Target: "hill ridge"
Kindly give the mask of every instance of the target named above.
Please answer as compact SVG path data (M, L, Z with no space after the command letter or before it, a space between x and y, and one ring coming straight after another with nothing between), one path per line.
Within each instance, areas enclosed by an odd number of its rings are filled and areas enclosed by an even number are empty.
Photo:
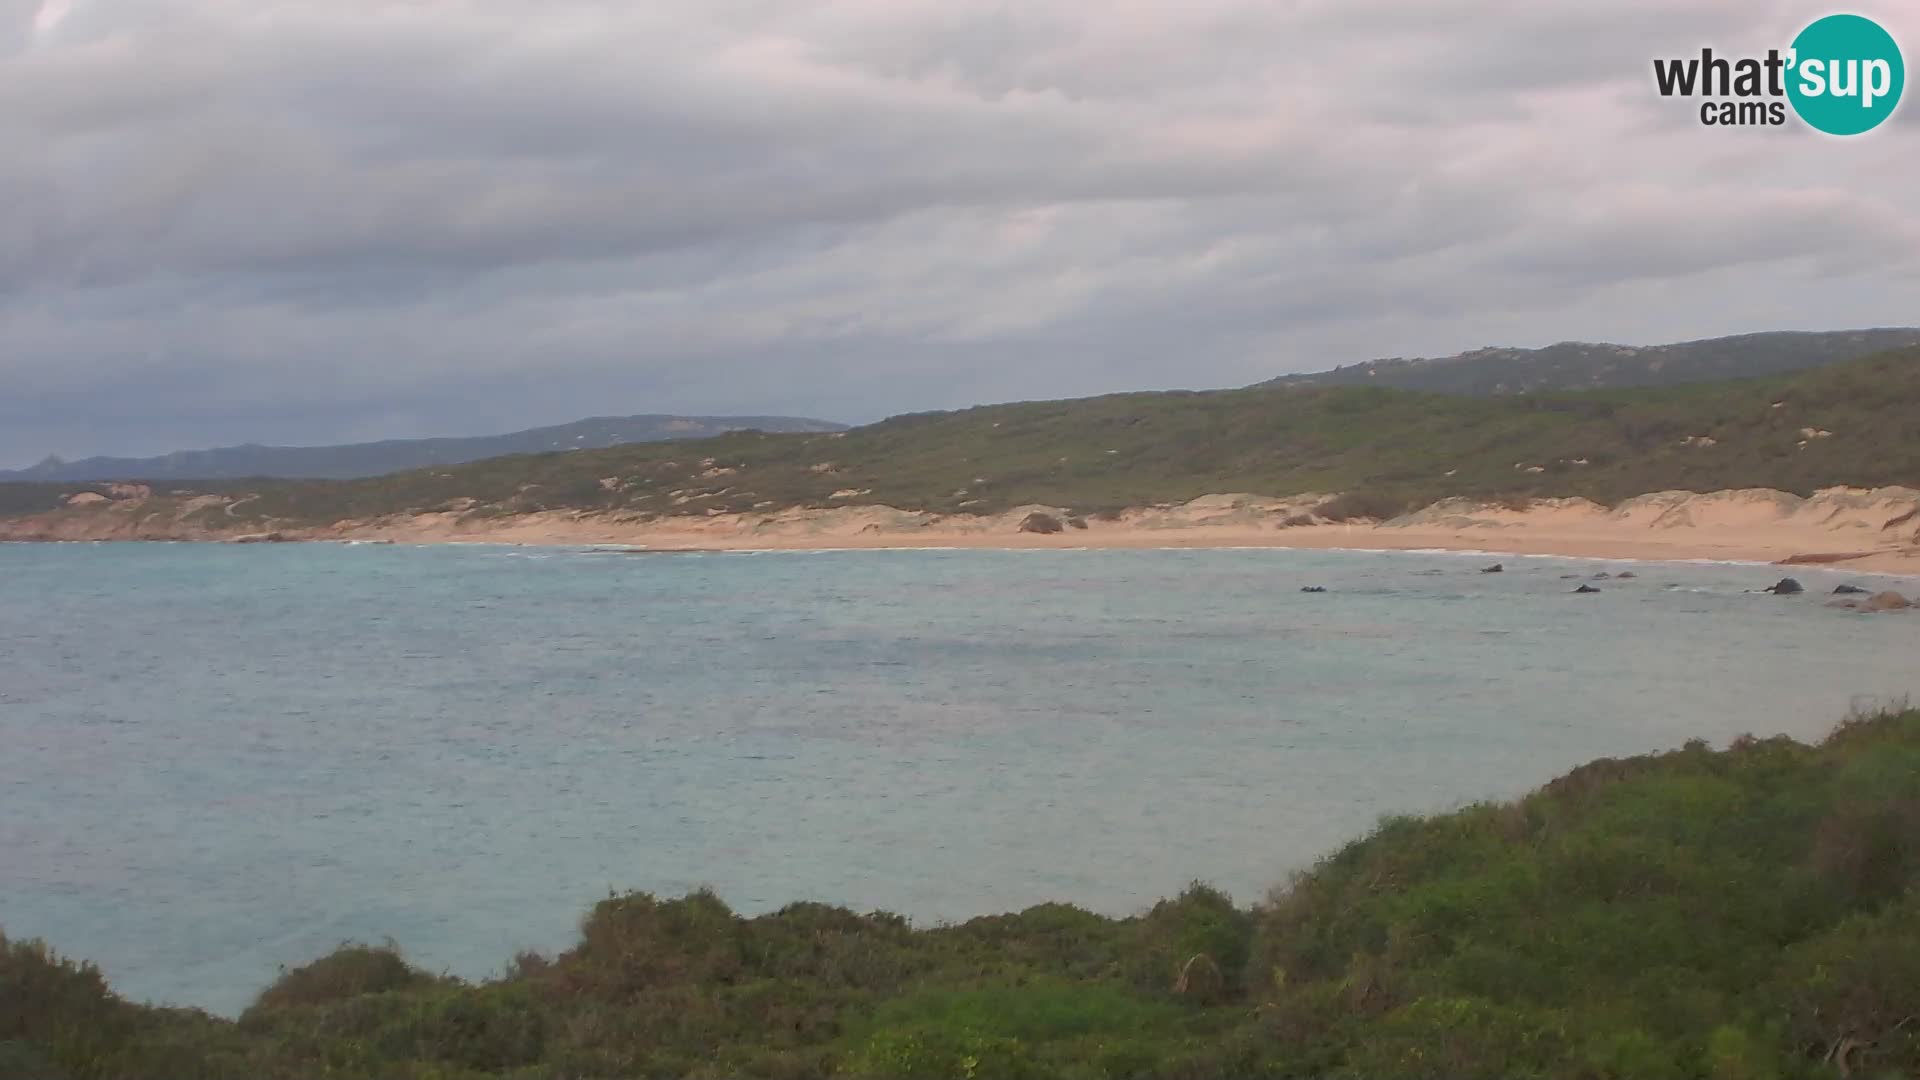
M1667 386L1727 378L1782 374L1827 365L1890 349L1920 344L1920 328L1880 327L1833 331L1765 331L1652 345L1631 345L1602 341L1565 340L1537 348L1489 345L1444 357L1379 357L1322 371L1282 375L1254 386L1365 385L1489 396L1575 390Z
M359 479L435 465L455 465L508 454L577 449L599 449L622 444L710 437L737 430L764 430L782 433L843 431L846 425L808 418L777 416L697 416L674 414L597 415L561 424L540 426L492 435L399 438L327 445L278 445L255 442L142 457L91 456L69 462L53 454L27 469L0 472L0 481L85 483L105 481L283 478L288 479Z
M409 515L452 514L478 521L547 512L609 516L636 522L874 504L938 514L993 515L1024 505L1063 507L1085 516L1180 502L1223 491L1282 497L1313 491L1341 495L1340 516L1381 519L1452 496L1499 500L1579 495L1605 504L1653 491L1771 488L1804 496L1824 487L1920 485L1920 345L1783 376L1659 388L1484 397L1347 386L1125 394L900 417L844 432L785 434L746 431L695 441L632 444L572 453L523 454L358 480L229 481L160 487L156 502L222 495L191 510L213 526L267 531ZM125 498L113 485L0 485L0 515L54 511L74 498Z

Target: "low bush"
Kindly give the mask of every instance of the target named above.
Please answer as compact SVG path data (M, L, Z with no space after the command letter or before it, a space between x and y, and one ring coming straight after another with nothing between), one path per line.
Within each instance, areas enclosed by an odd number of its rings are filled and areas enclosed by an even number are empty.
M439 1080L750 1076L799 1080L834 1076L1143 1078L1312 1077L1340 1080L1537 1077L1558 1080L1792 1080L1920 1075L1920 868L1914 807L1920 800L1920 711L1852 720L1820 746L1757 738L1585 765L1520 801L1385 822L1249 909L1201 883L1135 917L1115 919L1060 904L917 930L898 917L808 903L744 918L707 891L668 901L639 893L608 897L586 916L578 944L552 958L521 957L502 978L472 985L419 972L391 946L349 945L280 977L238 1023L121 1001L97 971L35 943L0 939L0 1078L44 1080L285 1080L323 1076Z

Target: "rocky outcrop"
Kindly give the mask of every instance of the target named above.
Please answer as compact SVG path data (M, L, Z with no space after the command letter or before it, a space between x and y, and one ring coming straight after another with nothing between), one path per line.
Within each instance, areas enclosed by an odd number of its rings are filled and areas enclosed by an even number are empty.
M1804 592L1804 587L1795 578L1787 577L1781 579L1773 585L1762 591L1778 595L1792 595Z
M113 498L90 491L94 498L70 501L58 509L0 518L0 541L125 541L148 540L224 540L243 532L262 531L262 521L240 521L219 512L237 501L224 496L201 495L186 497L164 496Z
M1830 600L1826 606L1836 608L1871 613L1908 610L1916 603L1897 591L1887 590L1875 594L1864 601L1850 598Z
M1270 525L1283 528L1319 524L1311 510L1326 499L1324 495L1311 493L1285 498L1278 498L1241 493L1202 496L1184 503L1130 509L1119 515L1117 520L1131 526L1158 529L1174 529L1201 526L1214 526L1262 528Z
M1583 498L1542 498L1519 504L1468 498L1444 499L1384 523L1394 528L1509 529L1547 518L1566 526L1602 528L1625 526L1650 530L1732 530L1785 527L1820 536L1836 535L1853 544L1884 545L1905 540L1920 542L1920 490L1902 487L1864 489L1837 487L1819 490L1809 497L1770 489L1739 489L1701 493L1681 490L1661 491L1628 498L1609 508Z
M1017 528L1019 532L1047 535L1061 533L1065 527L1060 519L1050 514L1036 511L1029 514L1019 522Z
M1526 513L1540 511L1577 517L1603 518L1607 512L1605 507L1586 498L1546 498L1531 500L1526 509L1482 499L1455 497L1441 500L1421 509L1397 516L1383 523L1385 527L1402 528L1435 527L1467 529L1504 528L1517 524Z

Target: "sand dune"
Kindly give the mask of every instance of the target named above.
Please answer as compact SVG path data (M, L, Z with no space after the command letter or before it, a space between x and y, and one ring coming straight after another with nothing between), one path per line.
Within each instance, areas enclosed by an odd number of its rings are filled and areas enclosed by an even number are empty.
M554 511L497 518L437 511L278 531L273 538L296 540L389 540L406 543L466 541L535 544L624 544L664 550L937 547L1118 548L1259 546L1317 548L1447 549L1633 559L1711 559L1842 564L1867 570L1920 574L1920 491L1896 487L1875 489L1833 488L1805 497L1765 489L1647 493L1610 508L1581 498L1543 499L1515 505L1453 498L1389 521L1328 522L1312 514L1325 495L1210 494L1182 504L1137 508L1111 517L1079 518L1063 507L1025 506L995 515L945 515L873 505L651 520L615 514ZM209 496L176 502L142 497L79 504L48 513L0 520L0 540L261 539L259 523L244 534L223 515L206 515ZM1020 524L1034 513L1052 515L1064 524L1058 533L1021 532Z

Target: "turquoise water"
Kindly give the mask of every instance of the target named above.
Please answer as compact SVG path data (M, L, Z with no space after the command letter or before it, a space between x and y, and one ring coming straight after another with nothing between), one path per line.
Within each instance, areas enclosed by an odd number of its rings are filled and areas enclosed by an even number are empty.
M1573 596L1564 574L1623 569L1591 562L1506 557L1507 574L1478 574L1486 558L1423 554L1261 551L930 551L645 555L512 548L174 545L0 545L0 927L97 961L129 996L234 1012L277 971L349 939L395 939L428 968L484 976L520 947L564 947L585 907L612 888L676 893L707 884L744 912L807 897L900 911L924 923L1060 900L1122 914L1204 878L1248 901L1389 812L1434 810L1523 791L1584 760L1754 732L1817 736L1857 702L1920 692L1920 616L1856 616L1805 598L1750 594L1779 575L1766 567L1651 563L1595 596ZM1816 594L1849 576L1796 571Z

